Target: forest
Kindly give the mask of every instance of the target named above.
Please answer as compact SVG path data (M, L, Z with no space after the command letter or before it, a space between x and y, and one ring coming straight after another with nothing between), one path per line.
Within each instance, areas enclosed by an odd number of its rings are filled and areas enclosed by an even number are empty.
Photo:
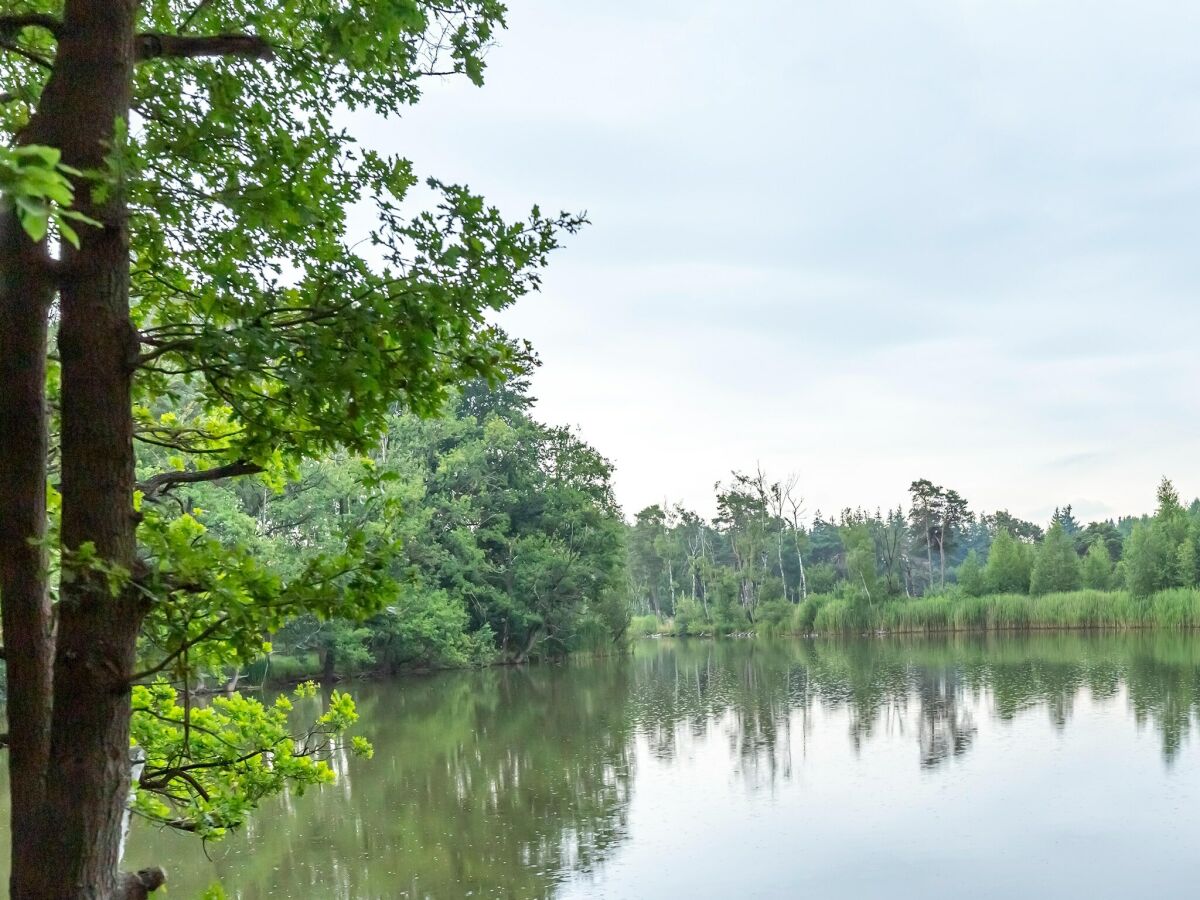
M539 424L526 377L492 390L481 381L465 386L435 418L392 413L383 441L367 456L339 455L304 464L295 480L273 487L259 479L213 482L175 491L166 505L205 527L216 540L241 543L282 572L299 572L314 552L331 552L354 535L369 534L387 550L386 570L393 596L383 609L363 619L305 615L288 620L270 636L270 652L243 669L250 682L339 677L559 658L574 652L619 653L631 638L658 635L794 634L1040 627L1129 627L1200 624L1200 500L1184 505L1168 478L1159 483L1154 514L1080 523L1067 503L1043 526L1003 511L976 512L959 492L920 478L909 486L907 508L806 513L797 480L736 472L717 486L712 519L680 506L651 505L626 518L613 497L613 465L570 429ZM148 471L163 462L145 459Z

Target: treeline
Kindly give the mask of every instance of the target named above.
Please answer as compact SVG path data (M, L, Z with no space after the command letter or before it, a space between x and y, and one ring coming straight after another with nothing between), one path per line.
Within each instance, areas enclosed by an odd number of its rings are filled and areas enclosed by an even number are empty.
M530 416L531 399L523 381L492 390L480 382L461 389L438 418L394 413L377 447L367 456L336 454L306 464L277 482L269 476L196 485L169 495L180 513L194 513L212 537L247 550L285 578L302 571L313 557L335 557L348 545L370 544L376 563L380 611L364 621L308 614L293 618L269 638L270 657L245 672L251 678L296 676L346 674L363 670L393 671L546 658L584 647L610 647L624 635L629 619L623 521L612 493L612 464L568 429L543 425ZM142 460L147 469L161 468L167 460Z
M716 487L716 515L710 520L681 506L650 505L626 522L613 496L611 463L569 429L541 424L534 417L526 380L495 387L478 382L459 389L435 418L395 412L375 448L367 455L333 454L278 474L190 485L153 499L159 511L173 504L224 544L240 547L285 579L300 576L315 557L377 570L356 585L360 605L377 611L365 619L313 612L293 617L266 636L269 652L242 673L254 680L404 671L558 657L576 650L620 650L627 636L654 632L728 634L755 629L800 632L877 628L908 630L1060 624L1141 624L1148 608L1129 601L1200 582L1200 500L1185 508L1168 479L1159 484L1155 515L1080 523L1069 505L1059 509L1045 528L1004 511L978 513L959 492L921 479L910 485L908 508L807 515L795 481L738 472ZM170 466L169 450L143 449L141 464L150 472ZM184 395L153 415L170 424L176 408L192 417ZM1121 603L1074 594L1124 591ZM1014 597L1060 597L1035 609ZM353 576L329 566L339 584Z
M638 631L651 631L667 620L672 631L729 633L760 626L813 626L817 608L835 599L859 621L878 619L862 612L899 601L938 596L978 598L987 595L1045 596L1082 590L1124 591L1137 600L1173 588L1194 588L1200 581L1200 499L1185 507L1168 478L1160 482L1154 515L1080 523L1070 505L1059 508L1045 528L1004 511L976 513L959 492L923 479L910 484L908 505L885 512L848 509L831 518L818 511L807 522L795 480L774 481L760 471L753 474L734 473L729 481L717 485L716 516L710 521L681 506L654 505L637 512L629 531L629 575Z

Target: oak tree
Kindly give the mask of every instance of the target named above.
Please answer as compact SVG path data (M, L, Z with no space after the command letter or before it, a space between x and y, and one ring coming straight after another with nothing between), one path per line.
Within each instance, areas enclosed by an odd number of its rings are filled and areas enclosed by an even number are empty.
M575 217L506 219L465 188L430 180L420 198L412 165L358 146L342 123L348 110L393 116L418 99L426 76L460 74L481 82L483 54L505 14L497 0L381 0L350 4L322 0L5 0L0 10L0 126L10 146L0 161L0 594L6 652L13 837L11 896L21 899L140 897L160 884L161 873L119 874L120 831L128 794L131 715L178 716L172 696L156 687L132 705L138 676L174 675L194 657L244 657L286 614L310 607L330 615L346 603L378 604L389 587L365 539L322 557L287 582L266 570L244 549L210 540L187 511L166 509L182 485L259 474L281 481L299 460L342 448L361 452L378 437L390 406L428 413L441 408L448 385L471 378L499 379L516 366L522 351L489 323L489 315L537 286L537 271ZM177 759L140 787L163 787L193 811L210 792L188 766L199 743L184 729ZM163 471L136 471L136 443L171 450ZM374 206L375 225L359 234L347 212L362 199ZM139 635L149 642L149 659L139 663Z

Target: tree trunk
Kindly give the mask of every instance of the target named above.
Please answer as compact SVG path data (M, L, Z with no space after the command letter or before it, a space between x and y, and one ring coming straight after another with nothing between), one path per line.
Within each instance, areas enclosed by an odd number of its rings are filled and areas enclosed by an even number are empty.
M322 648L321 652L322 678L322 682L327 684L333 682L336 678L336 652L334 647L330 645Z
M12 209L0 210L0 478L0 593L9 690L7 702L11 812L12 865L9 890L13 897L32 896L43 794L49 756L53 645L52 609L47 588L46 528L47 436L45 397L48 312L54 291L47 274L48 259L44 245L34 246L23 232Z
M540 626L531 632L523 648L514 660L515 663L520 664L527 662L529 655L540 638L543 633L543 629Z
M783 528L780 528L777 535L777 556L778 566L783 587L784 599L788 599L788 591L784 565L783 548Z
M944 590L945 586L945 565L944 542L944 538L939 534L939 549L940 571L940 576L939 581L941 590Z
M69 555L87 545L105 566L135 572L135 517L132 502L134 463L132 443L131 376L139 345L129 315L129 248L127 212L120 184L113 185L103 206L93 204L89 182L77 184L76 206L103 226L80 228L81 249L63 248L59 347L62 370L61 453L63 566L73 577L63 579L58 614L50 742L53 777L47 778L43 806L45 826L32 860L14 860L14 869L37 868L14 895L15 900L107 900L146 893L146 879L118 874L122 817L129 785L130 682L144 604L128 586L113 592L103 574L73 563ZM67 0L53 72L43 92L37 115L36 140L62 149L63 161L81 170L102 170L114 140L114 122L128 120L135 45L136 0Z
M796 551L797 561L798 563L801 601L807 600L807 584L805 571L803 561L802 554L799 547L799 543L797 540Z
M927 522L926 528L927 563L928 567L928 585L927 592L932 590L932 549L930 529Z

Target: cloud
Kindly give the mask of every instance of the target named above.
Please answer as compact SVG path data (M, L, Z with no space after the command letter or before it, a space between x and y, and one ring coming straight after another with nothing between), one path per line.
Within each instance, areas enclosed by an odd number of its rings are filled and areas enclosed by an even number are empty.
M1172 472L1187 497L1200 491L1190 470L1197 453L1200 308L1193 300L1200 269L1193 245L1200 212L1200 67L1193 48L1200 8L1161 0L1138 4L1049 0L991 4L968 0L701 3L669 0L591 4L512 0L509 30L493 53L483 91L458 82L433 83L423 104L397 124L356 117L356 129L369 145L410 156L421 171L469 183L516 215L536 200L545 208L588 209L594 224L554 258L543 292L504 316L505 327L532 340L546 362L534 382L545 419L572 423L618 463L618 495L629 510L670 497L711 512L711 483L736 467L801 472L812 509L896 504L915 477L951 484L977 505L1044 519L1055 506L1090 497L1087 508L1134 512L1150 509L1158 476Z

